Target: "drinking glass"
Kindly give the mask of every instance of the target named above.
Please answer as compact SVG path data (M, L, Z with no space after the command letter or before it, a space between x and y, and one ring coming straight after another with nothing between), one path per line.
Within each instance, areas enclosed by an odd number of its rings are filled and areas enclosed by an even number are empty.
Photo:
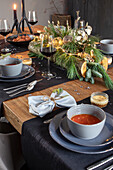
M52 78L56 77L56 73L54 73L50 72L50 60L53 55L56 51L56 48L54 48L53 41L53 36L51 35L43 34L43 35L41 39L41 47L40 52L47 57L48 61L48 70L41 75L49 80Z
M34 26L38 21L37 12L35 11L28 11L28 23L32 25L32 28L34 34Z
M7 35L10 33L10 26L7 20L5 19L1 19L0 22L0 34L4 36L5 44L5 46L2 50L1 48L1 52L6 53L10 52L11 50L10 49L6 47L6 41L7 43L6 36Z

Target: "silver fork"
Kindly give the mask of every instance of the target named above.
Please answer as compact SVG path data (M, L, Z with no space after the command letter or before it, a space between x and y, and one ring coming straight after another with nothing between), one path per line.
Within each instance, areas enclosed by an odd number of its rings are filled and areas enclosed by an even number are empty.
M27 91L31 91L34 87L34 85L30 86L28 84L27 88L17 92L10 95L8 96L12 97L20 93Z
M17 88L13 90L7 91L5 92L8 94L14 93L15 92L26 87L27 86L24 86Z
M23 87L18 88L7 92L6 93L11 95L8 96L12 97L16 95L25 91L29 91L33 89L36 84L37 83L43 80L44 79L39 79L41 80L35 80L28 84L26 88L27 89L24 89L13 94L10 93L12 93L23 88Z
M24 83L26 84L23 84L11 87L7 88L2 89L5 91L13 89L20 87L27 86L28 83Z
M110 166L104 169L105 170L113 170L113 165L110 165Z
M31 82L30 83L22 84L23 85L13 86L14 87L6 88L6 89L2 89L5 90L7 94L10 94L23 88L24 88L29 85L29 86L31 86L36 83L35 82L39 82L42 81L42 79L39 80L35 80ZM14 89L14 90L10 90L10 89ZM10 91L9 91L10 90Z
M92 170L99 167L112 160L113 160L113 155L110 156L104 159L99 161L100 162L97 162L92 165L88 167L87 166L87 170Z

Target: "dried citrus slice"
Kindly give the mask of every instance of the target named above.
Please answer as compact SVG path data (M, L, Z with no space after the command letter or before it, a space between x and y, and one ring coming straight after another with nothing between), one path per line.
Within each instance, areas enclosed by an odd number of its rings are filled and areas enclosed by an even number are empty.
M104 68L107 72L108 66L108 61L107 57L104 56L101 62L101 64Z
M82 63L81 68L81 74L84 78L85 77L87 68L86 62L87 63L86 61Z

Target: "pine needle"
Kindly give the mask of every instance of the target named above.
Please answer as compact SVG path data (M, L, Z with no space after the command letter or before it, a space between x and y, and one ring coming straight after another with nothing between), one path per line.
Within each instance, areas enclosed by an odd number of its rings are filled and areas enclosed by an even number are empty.
M28 53L29 57L33 58L31 57L37 57L41 59L41 61L44 57L41 53L35 54L37 53L31 52Z
M103 79L107 88L113 90L113 82L109 76L106 72L102 65L98 64L97 67L98 71L103 75Z

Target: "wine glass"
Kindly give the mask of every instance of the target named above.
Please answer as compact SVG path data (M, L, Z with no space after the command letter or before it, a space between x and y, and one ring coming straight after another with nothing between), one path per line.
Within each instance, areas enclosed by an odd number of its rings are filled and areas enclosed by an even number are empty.
M6 53L10 52L11 50L10 49L6 47L6 41L7 43L6 36L7 35L10 33L10 26L7 20L5 19L1 19L0 22L0 34L4 36L5 44L5 46L2 50L1 48L1 52Z
M28 11L28 23L32 25L32 28L34 34L34 26L38 21L37 12L35 11Z
M51 35L43 34L43 36L41 38L41 47L40 52L47 57L48 61L48 70L41 75L49 80L52 78L56 77L56 73L54 73L50 72L50 59L55 52L56 52L56 48L54 48L53 41L53 36Z

